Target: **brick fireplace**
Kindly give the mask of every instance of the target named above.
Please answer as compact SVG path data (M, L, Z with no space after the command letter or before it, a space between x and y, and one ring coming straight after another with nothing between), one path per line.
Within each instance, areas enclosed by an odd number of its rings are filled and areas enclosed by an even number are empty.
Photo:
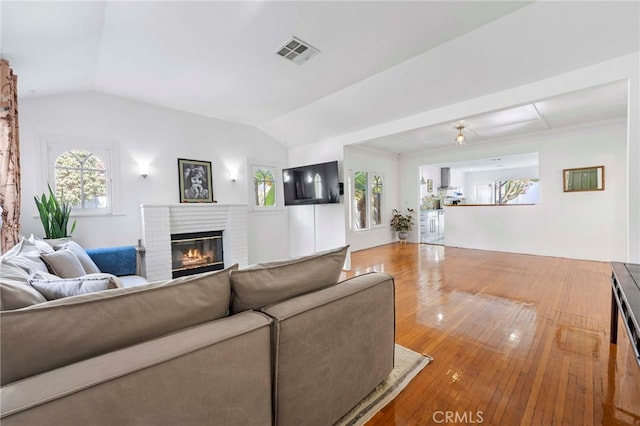
M146 276L149 281L164 280L171 279L173 275L172 235L208 233L214 231L221 231L222 244L224 248L224 267L237 263L242 267L247 265L248 261L247 222L247 206L215 203L197 204L144 205L140 206L142 222L142 242L145 248L145 256Z

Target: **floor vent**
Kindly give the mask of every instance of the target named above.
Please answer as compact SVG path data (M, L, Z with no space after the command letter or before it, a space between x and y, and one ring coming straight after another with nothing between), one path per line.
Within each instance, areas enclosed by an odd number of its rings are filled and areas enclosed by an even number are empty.
M297 64L300 65L304 63L314 56L321 52L309 44L295 37L293 37L280 47L275 53L276 54Z

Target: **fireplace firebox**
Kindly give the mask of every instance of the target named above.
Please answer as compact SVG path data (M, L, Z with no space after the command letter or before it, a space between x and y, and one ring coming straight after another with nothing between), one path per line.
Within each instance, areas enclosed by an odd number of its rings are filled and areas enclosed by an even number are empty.
M223 269L224 267L222 231L208 231L204 232L173 234L171 236L172 266L172 276L173 278L205 272Z

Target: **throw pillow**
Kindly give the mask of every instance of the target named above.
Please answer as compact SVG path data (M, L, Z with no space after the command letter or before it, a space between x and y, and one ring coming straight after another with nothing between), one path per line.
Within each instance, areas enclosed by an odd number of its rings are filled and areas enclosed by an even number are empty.
M85 271L77 256L70 250L59 250L52 253L43 253L41 256L48 268L50 272L62 278L73 278L85 275Z
M257 310L273 303L311 292L337 283L341 273L349 245L340 248L323 252L309 256L293 259L256 265L243 270L231 271L230 275L233 294L231 309L233 313L249 310Z
M0 312L0 333L2 337L2 350L0 354L0 362L2 366L1 385L151 339L192 326L225 317L229 308L230 294L229 271L238 267L234 265L221 271L199 274L168 281L135 287L113 289L59 299L18 310Z
M34 288L27 284L19 282L6 280L0 280L0 311L18 309L39 303L46 302L45 297Z
M123 287L121 281L116 277L110 274L101 273L84 275L76 278L61 278L57 276L46 273L39 272L32 275L29 280L29 284L43 295L47 300L51 300L110 289L119 288Z
M44 240L43 239L32 234L31 234L27 241L36 246L36 247L40 252L41 253L50 253L55 251L53 247Z
M39 271L47 272L47 268L40 257L40 252L35 245L29 242L23 237L17 244L0 257L0 265L3 265L0 269L0 278L8 278L22 280L26 283L26 279L31 273Z
M74 253L80 262L86 274L100 273L101 271L95 263L83 248L79 244L74 241L70 241L63 245L60 250L69 250Z

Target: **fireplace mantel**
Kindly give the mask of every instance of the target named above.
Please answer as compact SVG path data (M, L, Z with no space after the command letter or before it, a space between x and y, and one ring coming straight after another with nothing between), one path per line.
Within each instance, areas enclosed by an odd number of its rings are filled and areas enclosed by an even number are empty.
M207 231L223 231L223 238L225 267L237 263L242 267L248 265L247 205L239 204L199 203L191 204L144 204L140 205L142 224L142 238L145 249L146 278L150 281L171 279L171 234Z

